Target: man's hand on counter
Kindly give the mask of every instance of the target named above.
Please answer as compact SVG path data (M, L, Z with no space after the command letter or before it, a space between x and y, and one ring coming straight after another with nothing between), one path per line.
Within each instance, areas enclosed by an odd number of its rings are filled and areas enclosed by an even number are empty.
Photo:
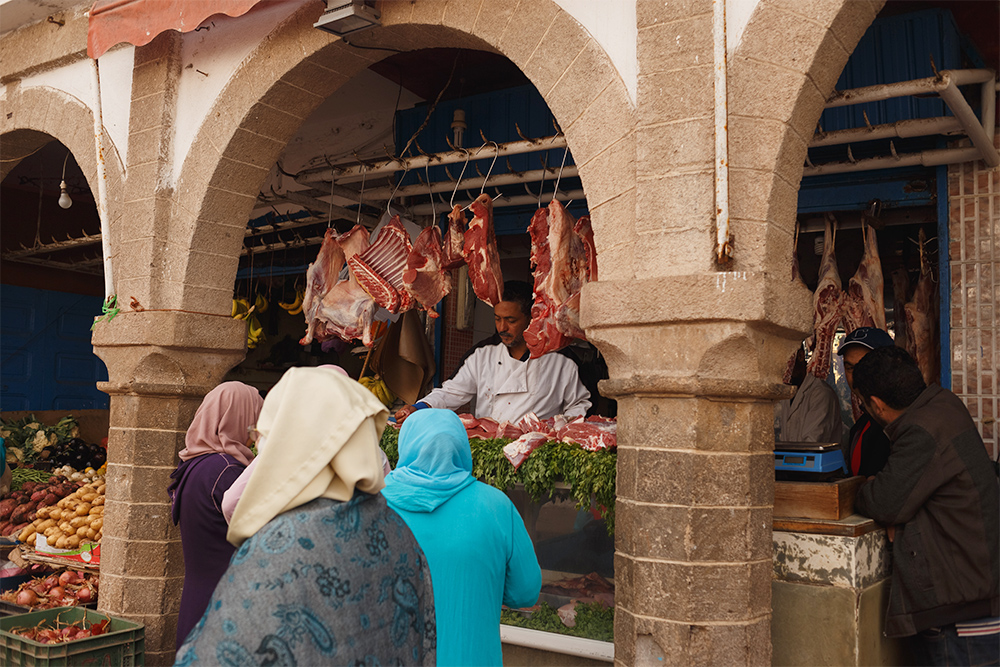
M402 424L405 420L408 417L418 409L413 405L406 405L397 411L394 416L397 424Z

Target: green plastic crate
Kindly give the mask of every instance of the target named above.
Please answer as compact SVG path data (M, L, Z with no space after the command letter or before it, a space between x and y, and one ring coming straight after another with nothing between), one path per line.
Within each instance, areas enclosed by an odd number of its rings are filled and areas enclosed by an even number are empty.
M101 665L129 667L144 665L144 625L77 607L63 607L0 618L0 665L15 667L47 667ZM44 621L53 627L57 616L62 623L76 623L82 621L88 625L110 619L107 632L101 635L59 644L43 644L9 632L12 628L35 626Z

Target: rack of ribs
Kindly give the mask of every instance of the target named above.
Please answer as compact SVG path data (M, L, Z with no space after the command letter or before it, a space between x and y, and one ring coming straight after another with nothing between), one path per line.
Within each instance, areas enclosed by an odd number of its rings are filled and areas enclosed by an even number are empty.
M395 216L380 231L374 243L363 252L347 260L350 270L358 282L377 304L391 313L403 312L413 307L414 301L404 286L403 275L407 268L407 260L412 249L407 231L400 222L399 216Z

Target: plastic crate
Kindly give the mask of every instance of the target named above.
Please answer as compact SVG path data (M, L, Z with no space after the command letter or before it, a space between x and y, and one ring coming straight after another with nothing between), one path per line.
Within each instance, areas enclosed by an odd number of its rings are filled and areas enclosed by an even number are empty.
M144 626L140 624L78 607L64 607L0 618L0 665L15 667L46 667L100 665L111 665L129 667L144 665ZM109 619L108 631L101 635L59 644L43 644L9 632L12 628L35 626L43 622L54 626L57 617L61 623L75 623L83 621L88 625Z

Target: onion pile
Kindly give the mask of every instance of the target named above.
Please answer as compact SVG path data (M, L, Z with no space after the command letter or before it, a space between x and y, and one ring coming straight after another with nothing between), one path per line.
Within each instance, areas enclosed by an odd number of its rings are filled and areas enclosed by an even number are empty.
M58 576L54 574L32 579L21 584L18 589L0 593L0 600L34 609L44 609L90 603L96 601L99 587L99 576L66 569Z

